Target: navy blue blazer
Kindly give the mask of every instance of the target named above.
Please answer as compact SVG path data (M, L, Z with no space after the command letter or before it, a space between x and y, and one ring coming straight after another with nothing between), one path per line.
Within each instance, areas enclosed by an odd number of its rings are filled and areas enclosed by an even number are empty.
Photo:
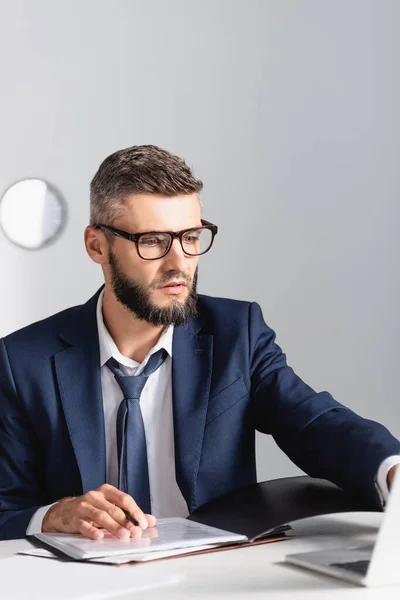
M255 303L199 296L199 317L174 330L172 370L174 430L177 480L190 512L211 499L230 490L256 482L255 449L255 430L271 434L285 453L307 474L328 479L348 490L363 494L374 504L380 502L373 484L379 465L387 456L400 453L400 444L383 426L360 417L334 400L328 392L317 393L302 381L287 364L285 356L275 341L275 333L264 323L260 307ZM96 314L97 293L85 305L71 308L13 333L0 341L0 539L23 537L35 509L67 496L80 495L106 482L106 454Z

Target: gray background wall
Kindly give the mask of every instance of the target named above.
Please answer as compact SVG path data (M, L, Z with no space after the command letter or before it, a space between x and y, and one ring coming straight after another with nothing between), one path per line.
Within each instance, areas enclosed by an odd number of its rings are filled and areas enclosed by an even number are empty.
M0 335L76 303L84 302L101 284L101 272L86 256L81 235L88 219L88 184L102 159L118 148L152 142L183 156L204 182L204 217L221 226L213 252L202 260L200 290L204 293L259 301L294 369L317 390L328 389L339 400L370 418L379 419L400 436L400 411L398 395L399 321L399 169L400 43L398 33L400 3L395 0L223 0L71 1L67 2L0 0L0 77L0 194L14 181L27 176L43 177L60 187L69 205L69 226L57 243L43 250L30 252L14 247L0 234L1 282ZM258 440L259 480L299 472L267 437Z

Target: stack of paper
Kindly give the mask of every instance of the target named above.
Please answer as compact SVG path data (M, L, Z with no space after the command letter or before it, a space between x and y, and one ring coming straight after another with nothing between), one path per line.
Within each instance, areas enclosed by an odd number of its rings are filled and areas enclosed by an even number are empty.
M50 534L42 533L36 534L30 538L32 542L39 543L56 553L78 560L119 564L130 561L142 561L152 560L224 545L236 544L248 541L246 536L229 532L181 518L167 518L158 520L156 527L144 531L141 538L135 539L121 540L106 534L103 540L91 540L80 535L64 534Z

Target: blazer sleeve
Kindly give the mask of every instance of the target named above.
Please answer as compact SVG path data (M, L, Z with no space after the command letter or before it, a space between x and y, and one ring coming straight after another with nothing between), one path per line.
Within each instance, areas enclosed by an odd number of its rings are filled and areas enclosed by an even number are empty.
M44 464L43 453L38 440L19 399L4 340L0 339L0 539L11 539L24 537L28 525L32 516L40 506L46 504L43 493L44 479L42 470Z
M249 339L251 374L251 389L256 427L261 432L272 434L279 447L288 455L291 460L310 476L328 479L339 486L368 500L374 508L382 507L375 485L375 479L380 465L388 456L400 454L400 443L385 427L371 420L365 419L338 402L326 391L318 393L301 380L287 363L285 355L275 341L275 332L265 324L259 304L251 303L249 310Z

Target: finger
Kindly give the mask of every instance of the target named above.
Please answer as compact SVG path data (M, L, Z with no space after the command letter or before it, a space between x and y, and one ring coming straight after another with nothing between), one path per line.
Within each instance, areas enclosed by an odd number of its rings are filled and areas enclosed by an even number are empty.
M99 489L104 495L105 499L126 511L138 522L141 529L147 529L148 525L147 519L144 513L137 504L132 496L121 491L114 487L104 483Z
M141 538L143 534L143 530L139 527L134 526L130 531L130 537L133 538Z
M101 491L95 490L87 493L84 498L85 502L101 510L106 512L113 520L121 526L130 531L135 527L135 524L130 521L127 517L125 513L122 509L106 499ZM103 522L101 525L103 526Z
M99 506L95 506L86 502L82 502L79 507L79 516L81 520L88 520L93 521L110 533L115 537L122 539L128 539L130 536L130 532L127 528L112 517L109 513L106 506L102 506L102 502L98 502ZM114 513L116 509L116 506L111 506L110 512ZM122 520L124 523L124 515Z
M133 523L128 522L125 526L128 531L131 531L131 529L135 529L135 527ZM92 523L93 527L97 527L97 529L103 529L103 526L101 525L99 525L93 521Z
M90 524L88 521L83 520L79 523L78 527L80 533L86 537L96 540L100 540L104 538L104 532Z
M150 514L146 514L145 516L147 520L149 529L150 528L153 527L155 527L157 520L155 516Z

